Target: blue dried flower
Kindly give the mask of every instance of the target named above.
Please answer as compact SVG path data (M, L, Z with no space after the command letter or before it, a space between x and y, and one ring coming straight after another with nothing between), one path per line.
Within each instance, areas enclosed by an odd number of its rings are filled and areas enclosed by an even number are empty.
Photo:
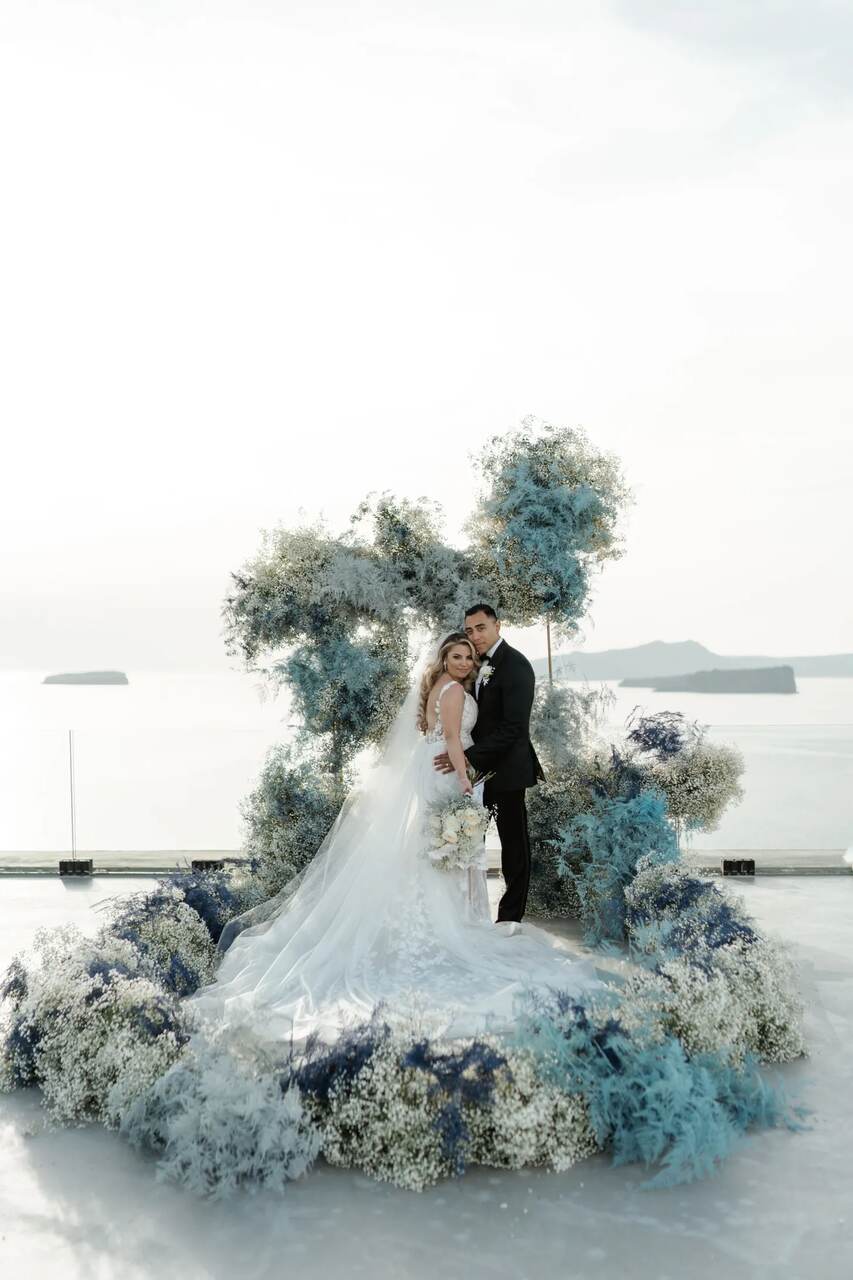
M421 1040L411 1047L402 1059L402 1065L425 1071L433 1077L428 1091L431 1096L444 1093L476 1105L487 1105L495 1087L495 1071L507 1066L507 1058L489 1045L479 1040L457 1050L436 1050L427 1040Z
M90 976L100 980L101 988L111 985L119 978L125 978L133 976L132 970L123 963L118 961L106 961L99 957L94 957L86 967L86 973ZM91 1003L92 992L85 998Z
M625 737L640 751L652 754L663 760L676 755L690 745L694 745L703 735L697 721L688 721L682 713L663 711L649 715L637 715L639 708L635 707L627 721L630 728Z
M37 1078L35 1066L37 1052L44 1031L26 1015L15 1017L4 1043L4 1054L11 1065L11 1081L14 1087L28 1087L36 1082Z
M211 871L203 874L191 873L176 873L162 883L180 891L186 904L197 913L207 929L213 943L217 942L226 923L239 909L239 902L229 885L226 875L220 871Z
M28 989L28 983L26 970L21 960L16 956L9 965L0 984L0 1001L8 1000L13 1008L18 1008L26 998Z
M374 1012L370 1020L344 1031L332 1046L323 1045L314 1037L307 1041L301 1061L282 1076L282 1088L286 1089L293 1080L304 1093L326 1102L332 1085L341 1081L350 1082L360 1073L391 1034L391 1029L382 1019L381 1004Z
M174 1034L178 1043L183 1044L188 1043L189 1037L177 1005L165 996L156 996L140 1002L129 1010L128 1019L133 1027L144 1035L153 1039L170 1032Z

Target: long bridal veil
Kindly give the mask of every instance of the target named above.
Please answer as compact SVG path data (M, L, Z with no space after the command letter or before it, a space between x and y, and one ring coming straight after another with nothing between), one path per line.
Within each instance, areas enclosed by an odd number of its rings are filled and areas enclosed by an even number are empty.
M349 797L310 866L275 898L232 923L220 946L224 953L214 983L200 989L190 1000L203 1021L246 1026L265 1039L301 1041L311 1033L332 1041L346 1024L369 1016L381 1002L389 1019L410 1017L413 1006L429 1010L436 1026L445 1033L465 1035L510 1024L517 995L526 987L551 986L575 993L599 983L590 962L579 960L547 934L525 923L522 932L509 938L486 918L464 908L457 878L434 868L425 857L424 819L433 771L432 752L415 725L422 663L418 664L411 688L391 728L381 755Z
M276 895L228 923L219 941L219 952L227 952L238 935L256 937L267 931L275 919L288 910L292 927L298 919L318 925L317 907L323 898L323 924L327 924L333 910L348 901L352 910L358 900L355 892L375 891L386 875L396 867L398 875L401 869L398 855L405 846L405 836L416 820L422 767L421 740L416 724L419 689L418 680L414 680L385 740L379 759L370 765L356 787L348 795L336 819L311 862ZM422 652L414 670L420 671L432 646ZM310 938L310 930L303 937L303 943Z

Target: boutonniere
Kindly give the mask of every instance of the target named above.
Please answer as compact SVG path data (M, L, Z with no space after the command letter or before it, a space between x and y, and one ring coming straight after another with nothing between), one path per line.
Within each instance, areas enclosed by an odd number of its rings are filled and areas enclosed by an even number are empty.
M487 662L482 664L478 673L481 685L486 685L489 681L494 672L494 667L489 663Z

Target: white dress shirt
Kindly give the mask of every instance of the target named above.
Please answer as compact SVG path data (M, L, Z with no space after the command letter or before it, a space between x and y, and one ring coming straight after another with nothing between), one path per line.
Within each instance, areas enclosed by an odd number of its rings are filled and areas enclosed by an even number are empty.
M486 657L486 661L490 661L497 649L503 641L503 637L499 637L495 643L487 652ZM482 666L481 670L477 677L475 684L475 698L478 698L482 679Z

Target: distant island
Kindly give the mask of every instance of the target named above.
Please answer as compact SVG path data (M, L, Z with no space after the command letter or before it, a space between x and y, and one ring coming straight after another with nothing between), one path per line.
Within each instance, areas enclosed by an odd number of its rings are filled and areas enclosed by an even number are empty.
M62 673L46 676L41 683L45 684L128 685L129 681L125 672L114 670L105 671L97 671Z
M787 664L775 667L700 671L685 675L652 677L626 677L619 684L623 687L649 687L656 691L689 691L705 693L753 693L796 694L797 690L793 668Z
M660 677L696 675L699 671L765 668L790 666L796 677L853 677L853 653L811 656L788 657L719 655L697 642L690 640L682 642L657 641L629 648L608 650L595 653L575 652L554 656L554 674L572 680L622 680L628 678L649 679L648 672L656 672ZM537 676L547 673L547 659L538 659L533 663Z

